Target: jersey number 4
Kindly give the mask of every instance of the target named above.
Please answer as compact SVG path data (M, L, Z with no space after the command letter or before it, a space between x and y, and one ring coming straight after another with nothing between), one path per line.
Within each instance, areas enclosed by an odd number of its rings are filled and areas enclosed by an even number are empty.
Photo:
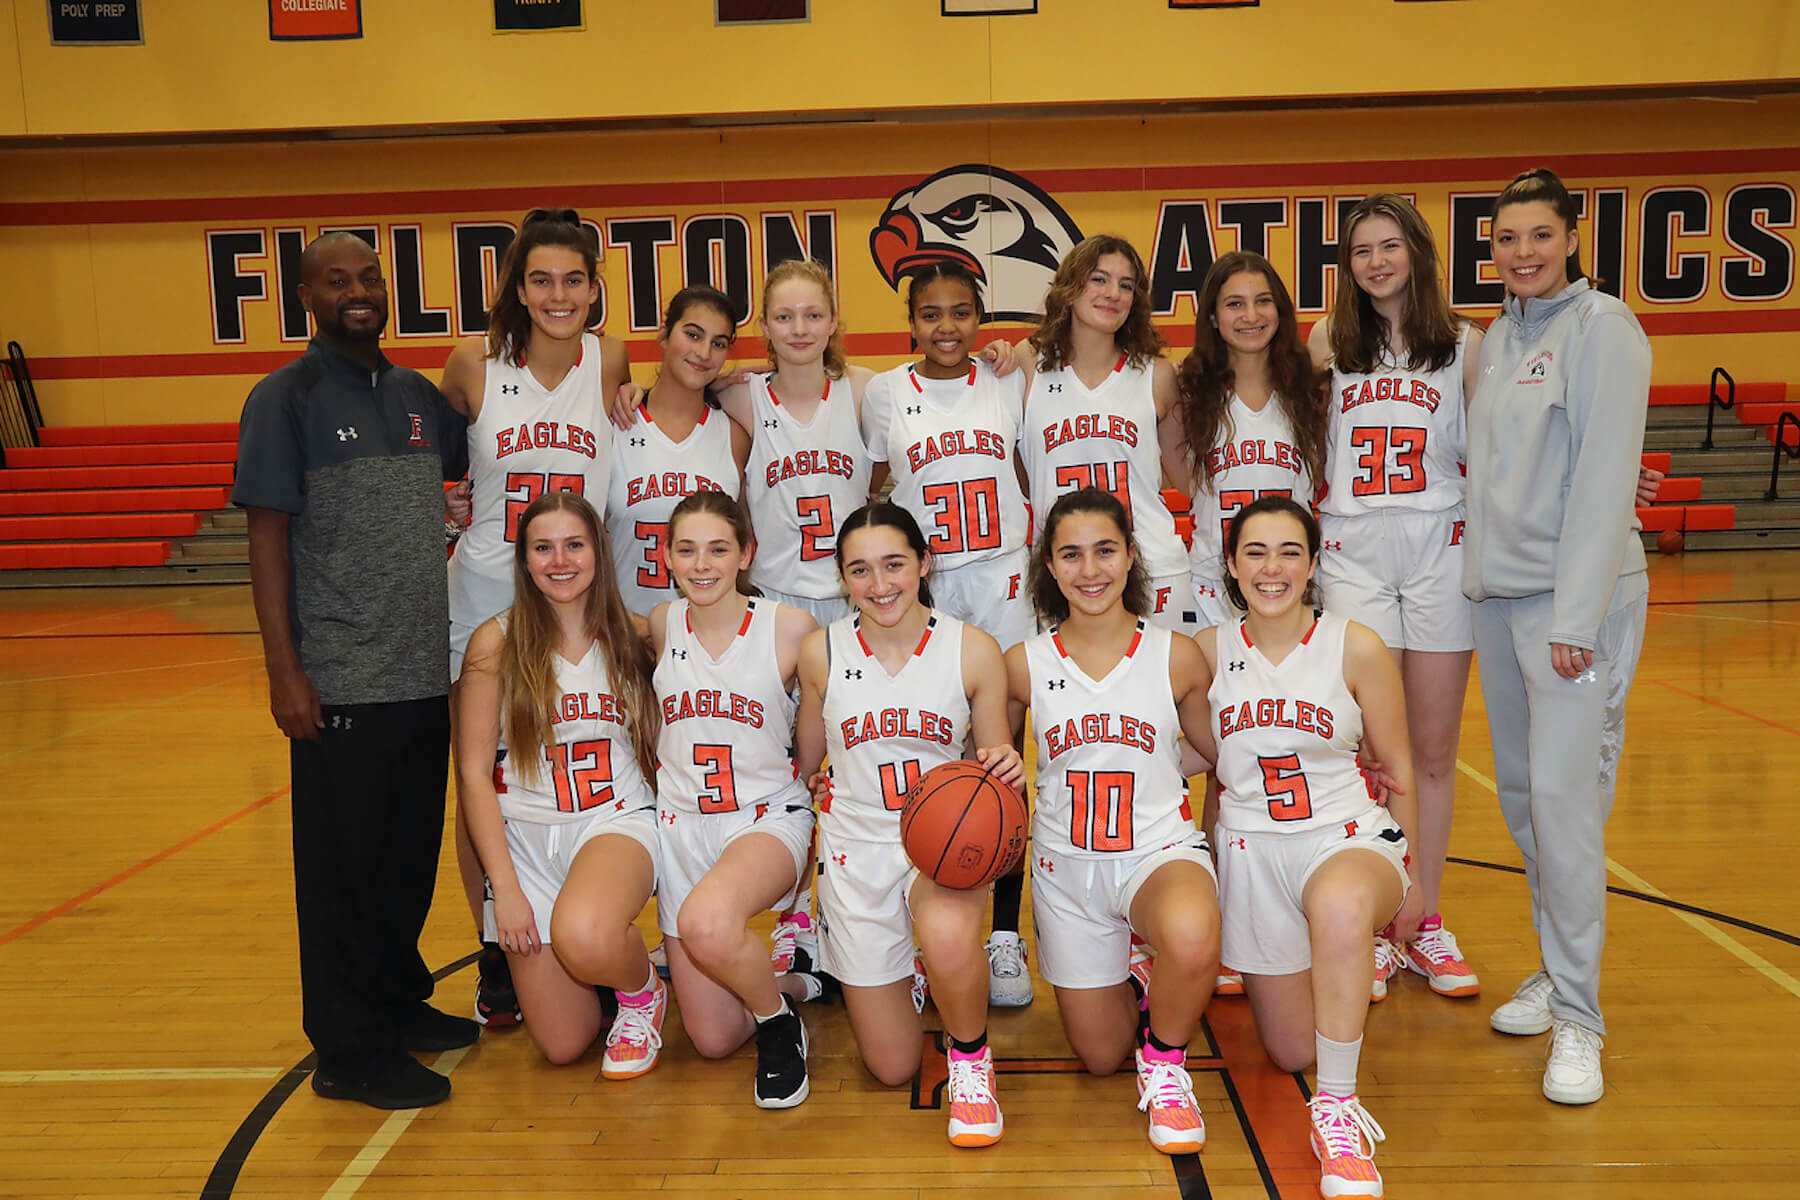
M1360 452L1355 460L1359 472L1352 480L1352 495L1357 496L1416 493L1424 490L1427 482L1422 464L1426 443L1427 429L1420 427L1398 427L1375 426L1353 428L1349 444ZM1387 451L1393 450L1393 471L1387 471Z
M1001 545L1001 522L997 479L988 477L927 485L921 490L922 500L934 509L937 527L928 537L928 549L935 554L994 549Z
M610 743L608 739L575 742L571 745L559 744L545 748L545 756L550 768L559 812L587 811L612 801L615 793L611 785Z
M510 544L516 541L520 519L528 506L546 492L567 491L579 496L584 494L585 478L581 473L568 474L521 472L511 472L506 476L505 541Z
M1134 773L1127 771L1103 771L1087 772L1070 770L1065 775L1072 802L1071 844L1076 848L1102 852L1128 851L1134 848L1134 836L1132 808L1135 783Z
M1296 753L1280 756L1260 756L1257 761L1262 770L1270 817L1276 821L1296 821L1310 818L1313 812L1308 783Z

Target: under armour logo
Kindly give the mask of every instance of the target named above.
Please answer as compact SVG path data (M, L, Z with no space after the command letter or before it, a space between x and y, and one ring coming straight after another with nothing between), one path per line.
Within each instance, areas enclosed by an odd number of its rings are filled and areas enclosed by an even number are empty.
M1358 822L1354 820L1345 823L1345 827L1346 837L1354 837L1358 826Z
M864 672L860 669L845 668L843 674L844 679L861 679Z
M774 429L779 427L779 420L775 418L765 418L761 423L763 428L768 429Z
M1195 589L1197 596L1209 598L1217 598L1217 590L1210 585L1202 584L1196 584Z
M333 716L331 720L331 727L335 729L349 730L352 725L352 718L339 714Z
M1067 684L1067 679L1053 679L1048 681L1046 685L1049 690L1060 690L1066 688Z
M922 413L922 405L906 405L905 412L910 415L917 415Z
M671 648L670 653L671 657L677 659L685 661L689 655L685 649Z
M509 384L503 383L500 390L503 395L518 395L520 392L520 386L516 384Z
M1047 873L1054 873L1054 863L1046 857L1040 856L1037 861L1037 865Z
M676 814L671 811L664 811L658 814L665 823L672 826L676 818Z
M1239 671L1245 668L1244 660L1234 660L1228 663L1228 671Z
M1048 394L1060 394L1063 390L1064 385L1059 382L1047 383L1046 390Z
M1325 540L1321 542L1321 548L1326 550L1341 551L1343 547L1342 540Z
M626 799L619 799L615 805L615 811L624 811L627 803Z
M847 866L847 854L840 853L830 855L831 860L841 867Z
M1225 840L1225 846L1241 850L1247 850L1247 846L1246 839L1239 837L1227 837Z
M348 427L341 427L336 430L337 439L341 442L345 442L357 439L358 435L357 431L353 425Z
M641 437L629 437L629 445L633 447L643 447L647 444L645 438Z

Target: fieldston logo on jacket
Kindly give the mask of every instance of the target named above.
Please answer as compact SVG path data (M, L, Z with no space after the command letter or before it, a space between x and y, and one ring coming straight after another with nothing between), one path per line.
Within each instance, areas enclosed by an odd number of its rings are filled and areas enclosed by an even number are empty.
M1522 378L1516 380L1517 384L1540 384L1546 381L1549 366L1553 361L1553 354L1547 350L1539 353L1528 361Z

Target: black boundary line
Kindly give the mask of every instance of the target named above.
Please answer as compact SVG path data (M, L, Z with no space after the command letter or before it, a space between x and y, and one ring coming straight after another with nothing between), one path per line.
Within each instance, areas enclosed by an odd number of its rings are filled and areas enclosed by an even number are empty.
M257 636L259 631L255 629L239 630L174 631L149 633L145 632L77 633L25 633L0 635L0 641L39 640L99 640L104 639L153 638L157 639L235 636Z
M1800 947L1800 936L1705 908L1615 885L1607 885L1607 892L1719 922L1793 946ZM1448 855L1446 862L1523 876L1525 870L1521 867Z
M299 1088L316 1067L316 1054L309 1052L277 1081L243 1120L222 1151L200 1192L200 1200L226 1200L233 1195L236 1183L243 1167L261 1135L288 1098ZM433 972L432 979L436 982L476 962L481 952L476 951Z
M1265 1194L1273 1200L1279 1200L1280 1192L1261 1147L1256 1131L1245 1110L1229 1069L1216 1068L1239 1124L1265 1190ZM1182 1189L1184 1200L1189 1196L1186 1183L1178 1169L1177 1180Z
M1729 599L1705 600L1666 600L1649 602L1649 607L1701 607L1776 603L1789 603L1800 600L1800 596L1772 596Z

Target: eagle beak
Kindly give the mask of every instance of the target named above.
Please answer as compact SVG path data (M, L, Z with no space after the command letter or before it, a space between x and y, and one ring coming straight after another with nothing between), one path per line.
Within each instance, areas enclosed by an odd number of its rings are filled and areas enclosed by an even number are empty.
M890 208L883 216L881 223L870 233L871 253L884 279L890 286L897 287L903 269L916 254L919 248L921 231L918 222L910 213Z

